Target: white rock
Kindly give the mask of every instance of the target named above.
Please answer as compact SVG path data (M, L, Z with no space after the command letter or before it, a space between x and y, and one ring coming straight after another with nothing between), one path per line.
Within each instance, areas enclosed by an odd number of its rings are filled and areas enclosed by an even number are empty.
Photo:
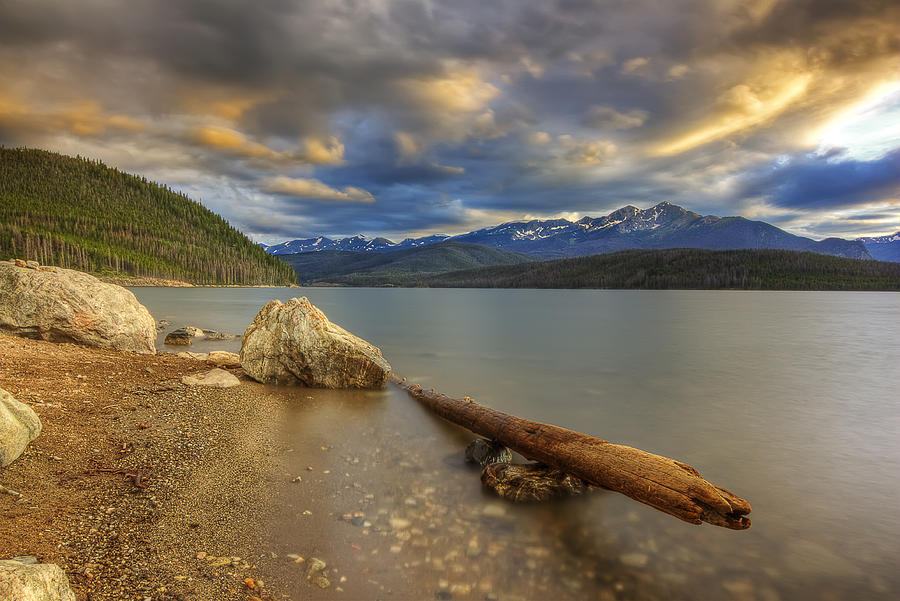
M58 566L54 564L26 564L10 560L0 560L0 599L20 601L75 601L75 595L70 586L64 571Z
M202 386L218 388L228 388L240 385L240 380L232 374L224 370L216 368L205 373L186 376L182 377L182 381L185 385L194 386Z
M70 342L102 348L149 353L155 353L156 323L147 309L137 301L133 293L122 287L105 283L86 273L60 268L35 270L21 267L8 262L0 262L0 329L21 336L57 342Z
M0 389L0 467L5 467L21 455L27 444L34 440L40 434L42 427L40 420L34 411L28 406L18 401L7 391Z
M299 383L310 387L331 388L384 388L391 368L378 348L330 322L322 312L304 297L292 299L285 303L274 299L261 309L243 335L240 357L242 367L247 374L260 382L284 384Z

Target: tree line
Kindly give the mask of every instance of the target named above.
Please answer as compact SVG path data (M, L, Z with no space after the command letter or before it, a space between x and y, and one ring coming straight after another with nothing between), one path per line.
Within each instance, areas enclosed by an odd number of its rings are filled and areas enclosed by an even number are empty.
M760 249L714 251L699 249L666 249L662 250L629 250L613 253L546 261L537 261L514 265L494 266L421 277L407 276L389 277L377 282L360 274L346 276L338 281L352 285L387 285L433 287L603 289L738 289L763 290L900 290L900 263L845 258L808 252Z
M290 266L271 256L219 216L192 199L167 187L107 166L98 161L25 148L13 149L0 147L0 258L16 257L103 275L121 275L177 279L199 284L290 284L297 280Z

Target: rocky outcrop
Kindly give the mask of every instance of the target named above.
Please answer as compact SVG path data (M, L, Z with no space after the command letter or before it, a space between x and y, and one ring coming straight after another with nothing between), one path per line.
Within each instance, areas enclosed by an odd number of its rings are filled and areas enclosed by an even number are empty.
M0 329L16 335L56 342L71 342L101 348L148 353L155 353L156 323L147 309L139 303L131 292L119 286L104 283L87 273L53 267L31 267L5 261L0 263Z
M186 376L182 377L182 381L185 385L192 386L203 386L217 388L228 388L240 385L240 380L232 374L222 369L215 368L205 373Z
M11 560L0 560L0 599L20 601L75 601L76 597L70 586L64 571L58 566L54 564L43 564Z
M42 427L40 420L34 411L28 406L18 401L7 391L0 389L0 467L5 467L21 455L27 444L34 440L40 434Z
M245 373L263 383L294 384L324 388L384 388L391 368L378 348L329 321L329 319L305 297L292 299L285 303L274 299L261 309L243 335L240 359Z
M491 463L483 469L481 477L483 483L501 497L513 502L538 502L560 497L581 494L585 489L584 482L580 479L548 466L536 464Z

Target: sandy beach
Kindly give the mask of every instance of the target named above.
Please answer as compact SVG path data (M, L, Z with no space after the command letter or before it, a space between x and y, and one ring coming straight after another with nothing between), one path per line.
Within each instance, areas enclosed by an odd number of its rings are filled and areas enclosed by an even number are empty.
M0 485L21 495L0 494L0 556L32 555L42 562L59 564L65 570L79 601L110 599L223 599L272 598L260 587L248 589L245 578L258 579L259 542L265 533L247 526L253 517L269 510L265 472L270 425L277 417L276 402L260 391L264 386L248 381L232 389L189 388L181 383L181 376L210 369L201 362L168 355L139 355L24 339L0 334L0 385L36 411L44 424L43 433L0 476Z

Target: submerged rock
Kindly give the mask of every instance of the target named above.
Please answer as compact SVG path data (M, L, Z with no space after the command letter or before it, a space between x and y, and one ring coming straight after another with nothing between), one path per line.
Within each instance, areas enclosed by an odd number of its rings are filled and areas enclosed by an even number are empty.
M513 502L527 502L544 501L560 497L580 494L586 489L582 480L551 467L539 464L524 464L494 463L483 468L481 478L483 483L501 497Z
M168 345L191 345L194 339L205 338L204 331L199 328L188 326L185 327L179 328L169 333L165 338L164 343Z
M101 348L149 353L155 353L156 323L147 309L139 303L133 293L123 287L105 283L87 273L66 269L41 267L37 269L22 267L9 262L0 262L0 329L16 335L56 342L71 342Z
M217 331L201 329L193 326L184 326L169 333L163 342L168 345L191 345L194 340L227 340L236 338L236 335L223 333Z
M385 386L391 368L378 348L329 321L330 320L305 297L284 302L272 300L261 309L243 335L240 355L241 365L246 373L261 383L298 384L322 388L381 388Z
M467 462L480 464L483 467L493 463L510 463L512 459L511 451L506 447L496 442L480 438L472 441L467 447L465 451L465 458Z
M194 386L203 386L217 388L228 388L240 385L240 380L232 374L219 368L215 368L205 373L186 376L182 377L182 381L185 385Z
M18 401L7 391L0 389L0 467L5 467L19 457L29 443L38 437L42 429L42 425L36 413L28 406Z
M12 560L0 560L0 599L20 601L75 601L76 597L70 586L64 571L58 566L54 564L30 564Z

